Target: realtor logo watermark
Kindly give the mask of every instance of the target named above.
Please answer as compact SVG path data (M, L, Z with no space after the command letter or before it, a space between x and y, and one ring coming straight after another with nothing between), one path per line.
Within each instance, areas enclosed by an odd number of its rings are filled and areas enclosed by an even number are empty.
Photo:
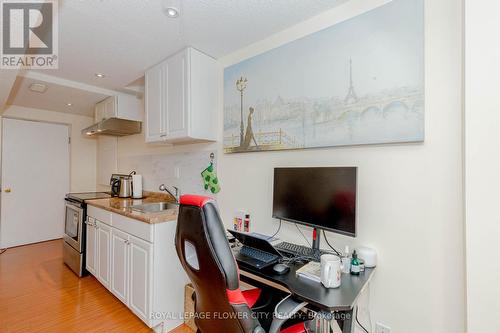
M0 69L58 69L58 0L0 0L1 33L0 52Z

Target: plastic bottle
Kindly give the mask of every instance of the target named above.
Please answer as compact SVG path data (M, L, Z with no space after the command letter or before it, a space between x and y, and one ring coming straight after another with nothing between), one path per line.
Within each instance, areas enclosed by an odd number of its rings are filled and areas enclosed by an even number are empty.
M357 255L356 251L354 250L352 255L351 266L350 271L352 275L359 275L360 273L360 264Z
M250 230L250 215L248 214L245 215L244 224L244 230L245 232L249 232Z
M349 255L349 246L346 245L344 251L344 255L343 255L341 260L342 266L342 273L349 274L350 272L351 261Z

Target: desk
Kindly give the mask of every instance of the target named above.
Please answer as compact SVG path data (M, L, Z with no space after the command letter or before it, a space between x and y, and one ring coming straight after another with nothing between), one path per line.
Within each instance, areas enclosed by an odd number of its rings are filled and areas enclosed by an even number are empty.
M326 332L330 333L329 323L331 319L335 318L339 322L343 333L352 333L354 327L353 323L355 314L355 306L358 298L368 285L375 269L373 268L368 268L358 276L347 274L342 274L342 280L340 288L327 289L321 284L302 277L296 277L296 271L304 264L294 264L290 266L290 270L287 274L281 275L275 274L271 267L261 270L239 264L241 280L250 284L257 282L292 294L294 297L304 301L315 307L327 315L328 320Z

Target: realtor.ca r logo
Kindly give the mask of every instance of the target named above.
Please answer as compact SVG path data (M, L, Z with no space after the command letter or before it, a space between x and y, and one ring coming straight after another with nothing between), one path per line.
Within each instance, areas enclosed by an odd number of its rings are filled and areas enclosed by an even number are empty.
M58 69L58 7L57 0L33 0L29 1L17 0L0 0L1 8L1 51L0 68L5 69L31 68L42 69Z

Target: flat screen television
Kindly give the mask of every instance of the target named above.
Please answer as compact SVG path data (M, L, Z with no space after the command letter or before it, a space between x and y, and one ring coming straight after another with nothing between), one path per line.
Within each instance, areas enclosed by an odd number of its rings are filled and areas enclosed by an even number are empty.
M273 204L273 217L279 219L305 225L354 237L356 236L356 209L357 167L295 167L291 168L274 168Z

